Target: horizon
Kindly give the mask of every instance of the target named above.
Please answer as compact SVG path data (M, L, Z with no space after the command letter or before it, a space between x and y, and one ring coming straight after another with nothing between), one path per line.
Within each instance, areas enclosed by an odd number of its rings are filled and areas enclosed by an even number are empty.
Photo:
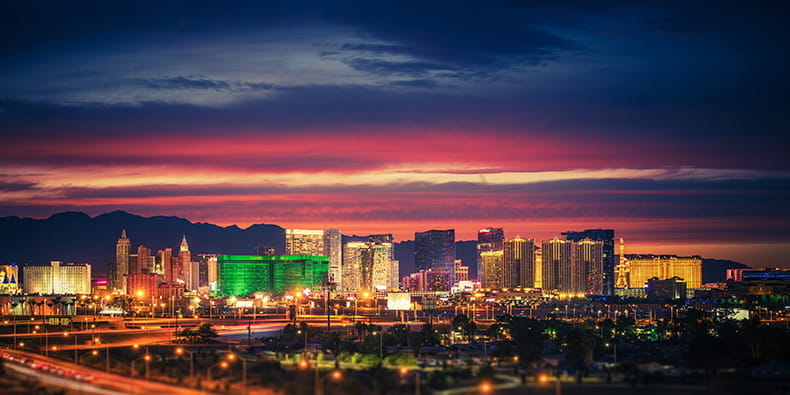
M627 255L634 254L646 254L687 256L698 255L706 259L731 260L755 268L764 268L787 267L780 265L759 265L736 258L739 246L725 247L717 244L709 245L657 245L637 240L630 241L622 235L619 230L615 228L615 255L619 255L619 238L625 238L625 251ZM194 220L176 215L168 215L164 214L147 216L120 209L93 215L82 211L67 211L55 213L42 218L15 216L9 217L29 218L37 220L45 220L57 214L71 213L84 214L92 219L99 216L119 212L143 218L164 217L185 219L192 224L202 223L226 228L235 226L245 231L255 225L272 225L287 229L324 230L338 227L287 227L277 223L270 222L254 223L242 225L236 224L224 224ZM348 232L339 227L342 235L347 237L365 236L373 234L392 233L396 243L414 241L414 232L421 232L434 229L438 230L453 229L459 234L458 228L434 227L414 231L410 233L412 237L405 238L400 234L381 229L377 231L365 232L352 231ZM504 236L508 239L518 236L534 239L539 243L557 236L566 231L580 231L588 229L611 229L606 227L588 228L578 227L559 231L547 237L536 237L523 233L509 231L506 227ZM474 233L475 237L469 237L468 239L456 238L456 242L477 242L476 233ZM200 253L200 246L190 246L194 252ZM134 241L134 236L127 231L130 240ZM485 226L480 226L468 232L473 232ZM181 238L170 244L177 245ZM147 246L153 249L166 247ZM727 251L731 254L724 253L720 251Z

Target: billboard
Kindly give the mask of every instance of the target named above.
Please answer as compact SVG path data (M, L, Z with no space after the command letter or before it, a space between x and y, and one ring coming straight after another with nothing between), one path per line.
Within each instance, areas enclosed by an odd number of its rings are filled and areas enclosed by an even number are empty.
M411 297L410 293L387 293L387 310L410 310L411 306Z

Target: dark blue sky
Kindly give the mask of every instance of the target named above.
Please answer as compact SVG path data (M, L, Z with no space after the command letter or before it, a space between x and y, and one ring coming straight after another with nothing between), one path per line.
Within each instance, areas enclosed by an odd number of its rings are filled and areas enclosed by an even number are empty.
M166 214L222 224L266 222L296 227L339 227L346 233L394 232L401 239L426 229L455 227L460 238L472 238L477 227L503 225L509 236L548 237L571 228L614 227L644 252L699 253L737 258L754 265L787 265L790 252L790 141L788 107L788 8L781 2L467 2L298 2L128 2L18 2L0 7L0 215L45 216L61 210L80 210L95 214L120 208L142 214Z

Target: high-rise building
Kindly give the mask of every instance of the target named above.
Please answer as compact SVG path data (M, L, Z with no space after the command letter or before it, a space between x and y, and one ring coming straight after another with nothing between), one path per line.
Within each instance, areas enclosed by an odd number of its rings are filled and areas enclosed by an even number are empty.
M342 271L343 289L349 291L359 291L386 290L397 288L397 271L394 267L392 235L370 235L367 242L349 242L344 244Z
M183 235L182 240L180 244L178 258L178 265L174 269L175 281L187 283L188 279L191 285L197 281L192 281L192 272L193 266L191 263L191 253L185 235ZM188 285L187 290L192 290Z
M568 240L563 240L556 237L553 239L543 241L541 246L542 256L542 288L548 290L555 290L565 293L572 293L578 291L574 285L573 280L573 266L572 251L573 242Z
M467 281L469 280L469 275L468 266L464 266L461 259L454 259L454 268L453 272L454 276L454 282Z
M680 257L676 255L625 255L624 272L627 279L628 288L644 288L648 280L654 277L663 280L677 277L685 281L687 287L691 289L696 289L701 287L702 277L702 260L701 256Z
M339 229L328 229L324 231L324 252L322 255L329 257L329 280L334 283L335 289L342 289L342 235Z
M137 256L133 263L130 259L130 273L142 273L151 271L152 268L149 266L151 253L151 250L142 245L140 245L137 250Z
M126 294L126 275L129 274L129 259L131 244L130 240L127 236L125 229L123 229L121 237L117 240L116 249L116 253L115 268L116 270L114 278L112 278L112 287L117 290L121 291L122 294Z
M455 235L454 229L446 230L431 230L415 233L414 246L415 270L419 271L424 270L445 271L450 272L452 278L452 272L454 268L453 262L456 256Z
M481 282L483 288L494 289L505 288L504 278L505 280L505 274L503 258L504 251L499 250L497 251L486 251L480 252L482 274Z
M591 241L602 241L603 274L602 279L603 294L612 295L615 283L615 268L617 263L615 253L615 231L611 229L588 229L580 232L570 231L561 233L568 240L578 242L588 237Z
M586 238L574 244L574 252L573 257L574 261L574 287L577 292L583 292L587 294L599 295L603 293L603 277L602 273L603 267L603 241L594 241L588 238Z
M167 248L165 249L157 251L157 256L155 272L164 275L165 281L169 283L175 280L173 273L173 265L172 248Z
M520 287L529 288L535 288L535 251L533 238L528 240L517 236L516 238L509 240L504 243L504 270L503 287L508 288Z
M447 271L421 270L421 271L411 274L403 279L403 289L413 292L434 292L449 291L452 285L450 281L451 277L451 273Z
M217 273L217 254L197 254L198 270L198 288L209 287L210 290L210 283L216 283Z
M60 261L51 261L50 266L23 266L24 284L24 292L30 294L53 294L57 295L76 294L91 294L91 265L86 263L80 264L69 263L64 264ZM123 286L125 289L125 276Z
M503 228L497 228L488 227L478 230L477 256L478 276L482 279L485 275L482 263L483 259L481 254L484 252L499 251L503 251L504 245L504 233Z
M219 272L217 288L217 292L224 296L247 296L257 292L263 292L278 296L294 291L300 291L307 288L312 289L319 289L327 277L329 266L329 258L324 256L296 255L276 256L272 257L263 256L220 255L217 259Z
M285 229L286 245L286 255L303 255L324 256L325 251L324 242L324 230L319 230Z
M200 272L200 287L208 287L209 291L215 292L217 288L218 274L218 254L200 254L198 256L201 263ZM205 283L203 278L205 270Z

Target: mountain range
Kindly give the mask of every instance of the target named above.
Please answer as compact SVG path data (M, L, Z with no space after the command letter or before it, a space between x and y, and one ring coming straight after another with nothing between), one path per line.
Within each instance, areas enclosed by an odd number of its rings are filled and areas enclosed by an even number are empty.
M192 253L254 254L256 245L274 246L280 254L285 251L284 229L278 225L266 224L256 224L244 229L235 225L224 227L206 223L193 223L183 218L171 216L161 216L145 217L121 211L115 211L93 217L81 212L65 212L55 214L45 219L22 218L14 216L0 218L0 264L11 263L41 265L53 260L69 262L85 262L93 264L96 277L100 277L106 273L107 264L114 260L115 244L124 228L132 244L132 254L140 244L148 247L155 253L158 249L171 248L177 251L182 235L186 236ZM703 282L719 282L724 280L725 270L729 268L747 268L747 266L734 261L715 259L703 259ZM394 256L400 263L400 275L403 276L414 271L414 240L395 242ZM469 266L471 278L477 278L476 257L476 241L456 241L456 256Z

